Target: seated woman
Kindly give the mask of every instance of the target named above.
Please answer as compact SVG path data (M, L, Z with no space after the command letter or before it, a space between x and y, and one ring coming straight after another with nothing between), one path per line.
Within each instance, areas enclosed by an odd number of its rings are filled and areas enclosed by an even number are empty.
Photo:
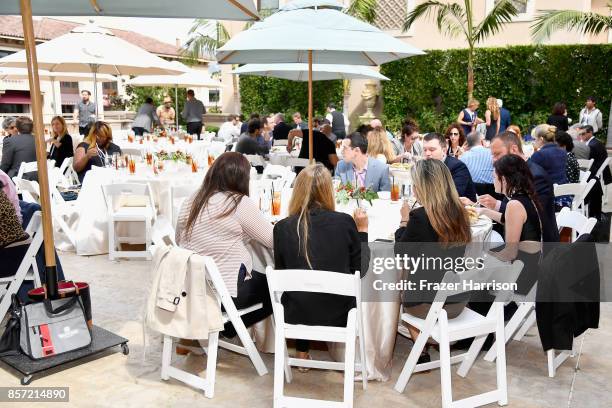
M375 128L377 129L370 130L367 135L368 144L367 155L373 158L377 159L386 164L395 162L396 158L391 141L388 138L385 131L381 128Z
M503 194L509 199L508 203L503 214L487 208L480 208L476 210L497 222L504 224L505 228L505 246L501 251L494 253L497 257L505 261L521 260L525 265L517 281L518 292L526 295L536 281L539 261L541 257L542 245L542 230L548 226L541 223L547 219L541 217L542 212L535 192L533 178L526 161L519 156L509 154L494 162L494 183L496 192Z
M567 158L565 170L566 176L569 183L578 183L580 180L580 167L578 163L577 159L573 152L574 146L573 139L567 132L563 131L558 131L555 138L557 144L560 148L564 149L567 153Z
M422 206L411 211L406 201L401 209L401 223L395 234L396 254L421 255L425 257L464 258L466 245L472 241L468 214L461 203L450 172L444 162L437 160L421 160L416 162L411 170L411 174L414 185L413 190L416 199ZM410 301L408 292L403 300L404 311L414 316L424 319L428 313L436 291L428 292L420 291L419 295L420 301ZM425 278L428 282L441 282L446 271L427 269L410 275L409 280L418 281ZM465 306L463 299L457 299L460 303L448 303L444 306L450 319L459 315ZM415 341L420 331L413 326L407 326L412 338ZM419 363L430 361L429 352L425 349L419 360Z
M0 268L0 277L9 277L16 273L29 246L29 235L24 231L14 205L4 192L5 184L0 180L0 258L2 261L2 268Z
M121 155L121 149L112 142L112 131L110 126L106 123L102 121L97 121L92 126L87 137L78 146L75 152L73 166L78 175L79 181L82 183L86 173L90 170L92 166L105 167L107 163L107 159L111 157L116 153Z
M72 137L68 134L65 119L61 116L55 116L51 122L52 129L51 136L46 142L51 143L51 148L47 158L55 160L55 166L60 167L66 158L74 156L73 143Z
M310 269L351 274L361 269L361 242L367 242L368 219L364 211L357 209L353 218L346 214L335 211L331 173L321 164L315 164L304 168L296 179L287 217L276 224L274 228L274 253L276 269ZM296 292L284 293L281 300L285 309L285 319L287 323L341 327L346 326L348 311L356 306L354 299L336 295ZM297 357L303 359L309 358L309 340L296 340ZM362 269L362 276L367 272Z
M247 327L269 316L272 311L265 274L252 270L252 256L244 244L250 240L255 240L268 248L272 248L272 225L260 212L257 204L249 196L250 163L242 154L234 152L225 152L216 159L208 171L199 190L184 202L179 213L176 232L176 241L178 245L204 256L212 257L237 308L241 309L262 302L264 308L242 316L243 321ZM232 338L236 333L231 324L226 324L224 335Z
M410 122L412 123L404 123L401 130L400 142L402 143L403 152L396 157L396 162L412 161L423 156L423 146L419 139L419 132L416 123Z
M463 128L457 123L452 123L447 129L445 133L445 138L447 142L448 147L446 153L447 156L454 157L458 159L464 152L463 147L466 141L466 136L463 132Z

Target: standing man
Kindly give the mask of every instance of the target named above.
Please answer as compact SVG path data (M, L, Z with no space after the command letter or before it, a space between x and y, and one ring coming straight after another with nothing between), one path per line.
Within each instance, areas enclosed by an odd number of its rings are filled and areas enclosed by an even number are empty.
M331 124L332 128L332 132L336 135L338 139L345 139L347 132L346 128L348 124L348 120L345 120L345 116L340 112L336 111L335 104L329 103L327 109L327 113L326 118Z
M182 114L183 119L187 122L187 133L191 135L196 135L199 141L203 126L202 119L203 121L203 116L206 112L203 104L200 100L196 99L194 91L190 89L187 92L187 97Z
M589 179L596 179L596 182L584 201L589 204L589 217L593 217L599 220L602 212L602 196L603 192L600 181L596 176L597 171L599 170L608 156L606 149L603 143L594 137L594 130L592 126L588 125L582 125L579 129L579 136L586 144L590 150L589 159L593 159L594 161L590 169L590 175ZM601 176L605 185L612 183L612 176L609 165L604 170Z
M308 129L308 124L302 120L301 114L299 112L295 112L292 116L294 122L296 126L295 129Z
M173 126L177 123L175 121L176 119L176 113L172 105L172 100L170 96L165 96L163 102L164 103L157 108L156 113L163 127Z
M501 133L505 131L511 124L511 116L510 111L503 107L503 100L501 99L497 99L497 103L500 109L500 125L499 132L497 133Z
M91 124L95 121L96 117L96 103L90 100L91 92L87 90L82 90L81 93L82 100L75 105L73 112L73 119L74 123L78 123L79 130L79 134L83 136L88 135Z
M600 110L596 106L596 100L593 96L589 96L586 101L585 107L581 110L579 118L579 123L583 126L591 126L594 134L596 134L602 127L602 114Z

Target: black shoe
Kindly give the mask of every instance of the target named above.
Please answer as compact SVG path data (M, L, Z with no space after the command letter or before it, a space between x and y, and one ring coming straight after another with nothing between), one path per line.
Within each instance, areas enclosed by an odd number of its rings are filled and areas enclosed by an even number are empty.
M428 351L423 351L420 355L417 361L417 364L422 364L431 362L431 356L430 356Z
M230 322L229 322L224 325L224 330L219 333L222 336L228 339L231 339L237 336L237 333L232 323Z

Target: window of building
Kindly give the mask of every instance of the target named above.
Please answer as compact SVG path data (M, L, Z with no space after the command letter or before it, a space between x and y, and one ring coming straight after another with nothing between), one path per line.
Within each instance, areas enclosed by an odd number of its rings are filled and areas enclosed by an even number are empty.
M514 5L518 11L518 15L512 21L529 21L533 20L535 12L535 0L510 0ZM487 13L497 4L501 1L499 0L487 0L486 7Z
M60 84L60 92L63 93L74 93L78 94L79 92L79 83L77 82L67 82L61 81Z
M382 30L391 32L392 35L412 35L412 29L406 32L403 32L403 26L408 13L414 9L416 0L380 0L377 2L376 15L374 25Z
M216 103L220 102L220 90L216 89L212 90L209 90L209 102L212 103Z
M261 10L278 10L279 8L279 0L258 0L258 9Z
M7 50L0 50L0 58L10 55L16 52L17 51Z

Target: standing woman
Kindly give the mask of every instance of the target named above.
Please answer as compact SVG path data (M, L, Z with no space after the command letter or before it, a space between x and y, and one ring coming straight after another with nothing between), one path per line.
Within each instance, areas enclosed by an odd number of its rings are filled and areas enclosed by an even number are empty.
M458 116L457 121L461 126L463 130L464 135L468 134L475 130L478 124L483 123L482 119L478 118L477 111L479 105L479 101L475 99L471 99L468 103L468 107L464 109L460 112Z
M485 113L486 131L486 135L485 137L487 141L490 141L499 133L501 121L500 120L500 109L497 103L496 98L490 96L487 100L487 109Z
M458 159L464 152L463 146L466 141L466 137L461 126L457 123L452 123L447 129L445 135L448 144L448 148L446 154L447 155Z
M107 159L111 157L116 153L121 155L121 149L112 142L112 131L110 126L106 122L100 121L96 121L91 127L88 134L85 138L83 142L78 145L74 155L73 168L77 172L80 184L82 183L86 173L90 170L92 166L105 167L107 163Z
M558 131L567 131L569 127L569 120L567 116L567 112L566 105L561 102L556 102L553 108L552 113L548 118L546 122L548 125L555 126Z
M362 257L361 247L368 239L368 216L362 209L357 209L353 217L335 210L331 173L322 164L318 163L304 168L296 178L292 197L289 206L288 217L278 222L274 228L274 247L275 269L292 269L317 270L351 274L360 269L362 278L367 271L362 269ZM354 298L328 294L297 292L285 292L281 299L285 312L285 321L290 324L346 327L348 311L356 306ZM309 341L297 339L296 343L297 357L303 359L309 359Z
M72 138L68 133L66 123L62 116L55 116L51 122L52 130L51 137L46 141L51 144L51 148L47 158L55 160L55 166L60 167L66 158L73 157L74 155L73 142Z

